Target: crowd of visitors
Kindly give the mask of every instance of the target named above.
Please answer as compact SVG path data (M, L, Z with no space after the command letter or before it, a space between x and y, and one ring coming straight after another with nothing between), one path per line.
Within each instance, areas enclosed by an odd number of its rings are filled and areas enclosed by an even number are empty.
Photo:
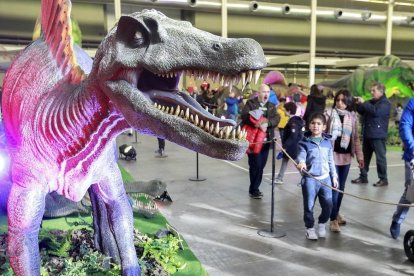
M187 89L201 105L214 115L223 116L236 122L247 131L247 140L251 143L247 152L249 169L249 196L255 199L261 199L263 195L260 188L271 145L270 141L279 135L283 149L278 158L282 160L279 171L274 181L275 184L283 184L289 160L293 160L302 175L301 181L306 237L312 241L326 236L326 224L329 220L329 231L338 233L347 222L340 210L352 159L355 158L360 169L360 176L350 182L354 184L368 184L368 173L372 154L376 154L376 167L379 180L372 185L376 187L388 186L386 151L386 143L391 112L391 104L385 94L385 86L380 83L373 83L370 90L372 98L365 101L360 97L353 97L350 91L342 88L333 95L333 103L327 107L327 96L322 85L311 85L309 95L305 95L299 85L289 83L287 93L278 93L276 88L266 84L260 85L258 92L248 91L244 94L236 89L219 91L210 89L210 84L204 81L198 90L192 83ZM401 204L408 204L407 190L413 180L414 154L414 98L405 107L400 103L396 104L393 115L394 122L404 145L405 177L405 188L400 200ZM392 218L390 229L391 236L396 239L400 234L400 226L410 208L403 206L398 206ZM321 212L316 228L313 213L316 198L320 198ZM164 150L160 142L159 152L163 155Z

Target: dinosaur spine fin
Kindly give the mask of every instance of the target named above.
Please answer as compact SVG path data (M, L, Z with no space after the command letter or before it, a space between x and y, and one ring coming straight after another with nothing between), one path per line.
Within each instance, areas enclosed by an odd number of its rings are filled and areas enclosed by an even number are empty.
M62 74L68 77L71 83L78 83L86 77L86 75L78 65L74 51L72 32L72 24L70 16L71 12L71 1L67 0L42 0L41 5L41 23L42 37L48 46L52 56L55 59Z

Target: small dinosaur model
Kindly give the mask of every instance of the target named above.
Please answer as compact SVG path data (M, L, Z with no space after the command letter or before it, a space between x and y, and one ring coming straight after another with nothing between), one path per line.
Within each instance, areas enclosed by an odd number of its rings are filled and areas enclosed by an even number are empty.
M121 17L118 23L108 34L99 46L93 61L77 46L73 44L70 18L71 2L67 0L41 0L41 37L23 50L10 66L3 83L2 104L6 134L11 156L11 172L12 186L8 200L8 256L14 273L19 276L40 274L40 258L38 246L38 233L45 207L45 198L48 193L54 192L78 203L88 191L92 205L95 246L115 261L120 261L123 275L141 275L133 240L133 217L117 164L115 137L131 127L142 133L161 137L202 154L221 159L236 160L243 156L248 146L243 132L234 128L235 122L214 117L203 109L193 98L177 89L180 76L184 73L195 78L210 78L228 85L239 82L257 80L266 62L262 49L258 43L251 39L232 39L222 38L194 28L190 23L173 20L154 10L146 10Z
M414 69L410 66L402 61L397 56L389 55L378 59L378 66L363 68L358 68L351 74L345 76L335 81L323 82L319 84L336 89L345 88L349 89L354 96L359 96L365 99L371 98L370 92L370 88L373 81L379 82L385 85L386 89L386 96L389 97L396 95L397 97L410 98L414 96L414 94L409 85L414 82Z

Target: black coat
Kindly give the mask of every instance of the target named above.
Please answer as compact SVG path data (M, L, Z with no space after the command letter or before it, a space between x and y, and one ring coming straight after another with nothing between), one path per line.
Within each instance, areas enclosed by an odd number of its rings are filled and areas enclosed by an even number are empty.
M303 119L306 123L306 125L308 125L308 121L313 113L322 113L323 115L326 105L326 96L322 96L320 97L312 95L309 95L307 99L307 104Z
M283 131L282 143L283 147L290 156L291 158L296 159L298 154L298 144L301 139L302 141L304 130L304 121L298 116L294 116L289 119L289 120Z
M358 113L362 115L363 138L368 139L387 139L388 135L388 125L390 116L391 106L390 102L384 94L380 99L367 101L362 104L357 105L357 109Z

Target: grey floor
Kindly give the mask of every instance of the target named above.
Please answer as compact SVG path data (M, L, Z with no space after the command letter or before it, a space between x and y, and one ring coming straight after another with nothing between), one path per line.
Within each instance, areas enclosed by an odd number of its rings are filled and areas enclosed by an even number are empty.
M206 181L196 182L188 180L196 177L196 153L171 143L166 143L167 158L154 158L154 152L157 148L157 138L140 135L137 138L121 135L118 139L119 144L133 144L138 153L137 161L121 161L127 170L138 180L149 180L157 178L166 182L168 191L173 200L173 204L161 204L160 210L172 225L182 234L192 250L202 263L210 275L404 275L414 275L414 263L408 262L403 249L403 234L414 227L414 212L410 212L402 227L402 237L398 240L390 239L389 228L395 206L382 205L345 196L340 212L346 216L348 223L339 234L329 232L326 238L314 242L306 240L303 219L301 188L297 185L301 177L290 163L283 184L275 186L274 225L275 232L283 231L287 236L280 238L269 238L258 235L258 229L270 230L271 204L271 170L270 157L265 172L265 179L260 187L265 197L260 200L248 198L248 172L247 157L237 162L231 162L213 159L205 156L199 155L199 178L206 177ZM369 185L352 185L349 181L357 176L359 171L353 163L346 186L346 191L359 196L390 202L397 202L403 190L404 168L400 153L390 151L387 155L390 186L378 188L371 186L377 179L374 159L369 174ZM315 218L319 215L320 209L315 207ZM279 160L276 164L276 172L280 165Z

